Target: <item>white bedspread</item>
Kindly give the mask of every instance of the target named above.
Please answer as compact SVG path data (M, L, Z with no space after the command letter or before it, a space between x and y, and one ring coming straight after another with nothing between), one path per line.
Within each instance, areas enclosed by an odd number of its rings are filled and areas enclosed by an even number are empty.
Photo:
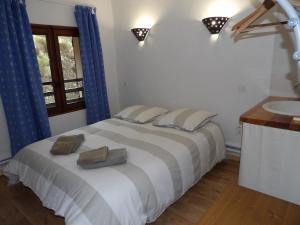
M32 189L41 200L44 206L54 210L56 214L64 217L67 225L142 225L154 221L166 208L180 197L217 163L225 158L225 148L223 135L219 126L214 123L209 123L198 131L193 133L181 131L175 129L154 127L150 124L142 125L134 124L116 119L111 119L65 133L67 135L84 133L85 141L76 154L65 156L52 156L49 151L57 137L53 137L27 146L16 155L5 169L5 174L11 178L16 177L26 186ZM128 163L121 165L91 170L84 170L76 165L79 153L86 150L100 147L105 145L111 148L126 148L128 152Z

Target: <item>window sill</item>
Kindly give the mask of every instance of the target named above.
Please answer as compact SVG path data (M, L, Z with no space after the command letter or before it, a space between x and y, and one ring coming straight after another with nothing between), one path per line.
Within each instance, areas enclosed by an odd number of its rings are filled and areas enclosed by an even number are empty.
M53 117L61 115L70 113L83 110L86 108L85 105L82 106L74 108L67 109L63 111L50 111L48 108L48 117Z

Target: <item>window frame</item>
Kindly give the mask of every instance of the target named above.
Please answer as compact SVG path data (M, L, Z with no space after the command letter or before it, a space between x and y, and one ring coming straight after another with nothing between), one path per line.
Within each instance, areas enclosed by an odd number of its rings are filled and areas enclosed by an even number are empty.
M43 85L52 85L53 89L56 106L51 108L47 108L49 117L55 116L80 110L85 109L85 102L83 97L81 101L73 103L67 103L66 97L65 82L64 78L59 45L58 36L79 37L79 32L77 27L55 26L49 25L31 24L32 32L33 35L45 35L46 37L50 68L52 81L48 82L42 82ZM74 81L84 81L80 78L78 79L71 79ZM84 93L83 87L79 89Z

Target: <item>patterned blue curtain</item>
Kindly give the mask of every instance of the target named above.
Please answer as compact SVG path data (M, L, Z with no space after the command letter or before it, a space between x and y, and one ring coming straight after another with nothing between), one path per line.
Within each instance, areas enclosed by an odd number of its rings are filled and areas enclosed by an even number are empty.
M26 10L25 3L19 0L1 0L0 3L0 91L9 131L12 151L13 156L23 147L34 142L50 136L50 131L48 117L45 102L43 95L41 79L40 75L33 41L31 28Z
M110 118L110 114L107 94L104 68L102 51L98 26L97 19L94 9L90 7L80 6L77 5L75 8L75 15L79 30L80 38L80 47L83 70L83 82L87 115L87 123L92 124L97 122L103 120Z

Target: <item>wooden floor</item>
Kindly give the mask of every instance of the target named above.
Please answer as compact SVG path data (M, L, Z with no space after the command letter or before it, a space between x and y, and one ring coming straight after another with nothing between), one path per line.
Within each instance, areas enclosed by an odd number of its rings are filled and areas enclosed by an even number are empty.
M151 225L195 225L201 223L201 225L252 225L256 224L267 225L296 225L300 225L300 207L294 205L247 189L241 188L237 186L238 171L239 163L234 160L226 160L217 166L179 200L165 211L157 221ZM63 219L55 216L52 211L42 207L41 203L33 193L27 188L20 184L10 187L5 186L7 181L5 177L0 176L0 225L64 225ZM254 219L244 224L243 218L247 215Z
M218 200L207 212L197 225L300 225L300 206L295 205L248 189L235 185L231 185L223 192Z

